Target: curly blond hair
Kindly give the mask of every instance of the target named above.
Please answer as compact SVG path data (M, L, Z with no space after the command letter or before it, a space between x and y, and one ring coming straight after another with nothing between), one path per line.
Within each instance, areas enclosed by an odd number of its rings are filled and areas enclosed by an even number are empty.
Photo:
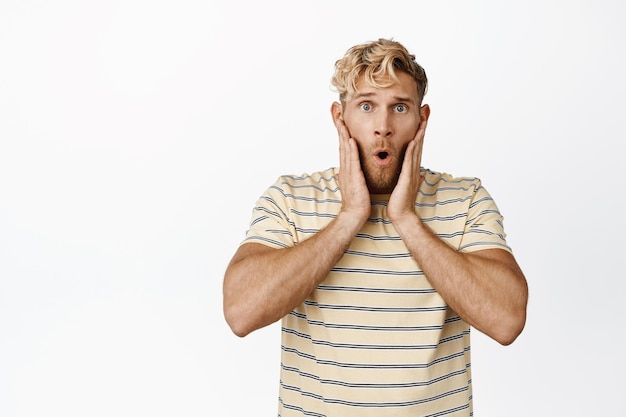
M404 71L413 77L417 84L418 95L420 104L426 92L428 83L425 71L415 60L415 55L410 54L402 44L392 39L386 39L380 38L379 40L356 45L348 49L344 57L335 62L335 72L331 80L332 87L337 92L342 103L350 99L358 89L356 85L360 75L364 73L366 82L372 86L379 88L389 87L398 81L396 71Z

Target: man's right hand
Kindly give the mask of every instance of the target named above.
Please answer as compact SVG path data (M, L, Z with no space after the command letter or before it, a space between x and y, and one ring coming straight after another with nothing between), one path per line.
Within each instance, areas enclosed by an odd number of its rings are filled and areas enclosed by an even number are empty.
M371 202L369 192L361 166L358 147L355 140L351 137L346 125L341 118L337 118L335 122L339 138L340 168L340 172L338 178L342 199L342 211L355 216L361 221L361 225L365 224L371 212Z

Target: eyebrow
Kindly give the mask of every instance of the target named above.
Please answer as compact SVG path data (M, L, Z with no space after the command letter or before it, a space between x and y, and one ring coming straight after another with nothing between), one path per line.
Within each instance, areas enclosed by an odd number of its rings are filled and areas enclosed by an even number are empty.
M359 93L354 96L353 96L352 100L356 100L364 98L369 98L375 95L375 93L373 92L368 92L366 93ZM394 96L393 97L394 101L399 102L408 102L410 103L414 101L409 97L395 96Z

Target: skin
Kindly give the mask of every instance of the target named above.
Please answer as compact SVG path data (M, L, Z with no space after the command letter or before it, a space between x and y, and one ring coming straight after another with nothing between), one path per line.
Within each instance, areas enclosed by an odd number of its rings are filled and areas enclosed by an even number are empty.
M369 85L361 78L357 84L358 90L354 97L341 104L336 102L331 105L331 114L339 135L340 170L339 179L343 205L338 215L326 228L295 247L276 249L257 243L250 243L240 246L226 269L223 286L224 315L234 334L242 337L279 320L300 304L322 282L368 219L371 209L371 194L390 194L386 212L403 241L431 284L453 310L470 325L504 345L512 343L525 327L528 292L526 279L512 254L500 248L461 253L448 246L427 227L416 212L414 204L422 179L420 172L423 141L430 111L429 105L421 105L415 81L406 73L398 72L399 82L387 88L376 88ZM316 262L310 263L310 253L317 253Z

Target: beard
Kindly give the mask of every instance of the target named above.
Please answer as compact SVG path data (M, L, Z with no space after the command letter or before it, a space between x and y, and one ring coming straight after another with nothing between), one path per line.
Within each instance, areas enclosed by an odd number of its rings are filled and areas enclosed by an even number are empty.
M406 146L401 152L398 158L394 159L388 166L384 167L377 166L372 159L367 159L363 157L364 154L361 149L359 150L360 156L360 163L368 189L371 194L391 194L393 191L397 183L399 178L406 150Z

